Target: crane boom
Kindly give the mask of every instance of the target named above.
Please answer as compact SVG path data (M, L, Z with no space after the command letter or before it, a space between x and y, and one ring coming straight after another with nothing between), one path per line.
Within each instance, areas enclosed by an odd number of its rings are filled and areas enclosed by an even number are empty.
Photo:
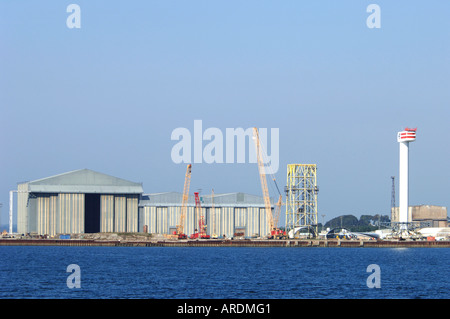
M265 206L266 210L266 215L267 223L269 226L269 239L286 239L286 232L278 228L278 222L281 210L281 206L283 205L282 196L280 192L274 176L272 174L275 185L279 194L279 199L276 205L275 210L275 218L272 213L272 209L270 201L269 193L267 185L265 169L264 165L262 147L259 136L258 130L255 126L253 129L253 137L255 141L256 150L258 165Z
M192 166L193 165L189 164L187 166L184 185L182 201L181 211L179 223L177 226L177 234L179 239L185 238L187 237L184 233L184 224L187 212L187 205L189 194L190 183L191 175L191 170Z
M282 196L280 193L279 198L279 199L275 207L274 220L274 227L278 227L279 218L281 213L281 207L283 204L282 200Z
M195 199L196 211L198 223L198 228L190 237L190 239L209 239L211 235L207 235L206 231L207 227L202 211L201 203L199 195L199 192L194 192Z
M270 233L274 227L274 225L270 200L267 184L265 170L261 148L258 130L255 126L253 129L253 137L255 141L256 150L258 166L260 176L261 184L263 195L266 211L266 217L269 227Z

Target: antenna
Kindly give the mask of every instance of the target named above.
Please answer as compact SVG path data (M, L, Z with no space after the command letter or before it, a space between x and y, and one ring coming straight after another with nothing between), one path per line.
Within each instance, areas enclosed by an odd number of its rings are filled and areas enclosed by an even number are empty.
M391 200L391 207L392 211L391 212L395 209L396 205L395 200L395 176L391 176L392 182Z

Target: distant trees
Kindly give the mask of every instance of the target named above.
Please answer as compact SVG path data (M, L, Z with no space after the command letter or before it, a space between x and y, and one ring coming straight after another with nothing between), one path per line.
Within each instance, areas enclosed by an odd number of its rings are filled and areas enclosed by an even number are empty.
M353 215L343 215L336 217L325 223L324 227L332 229L338 227L342 227L347 229L351 231L359 232L372 231L380 228L380 223L390 222L389 216L376 214L377 215L362 215L359 220Z

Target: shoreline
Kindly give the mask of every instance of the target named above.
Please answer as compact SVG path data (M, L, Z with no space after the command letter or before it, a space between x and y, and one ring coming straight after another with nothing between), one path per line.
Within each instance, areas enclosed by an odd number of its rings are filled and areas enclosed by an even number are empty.
M104 240L82 239L0 239L0 246L93 246L116 247L283 247L287 248L292 247L330 247L343 248L347 247L360 248L450 248L450 241L404 241L384 240L374 241L352 240L216 240L149 240L145 241L127 240Z

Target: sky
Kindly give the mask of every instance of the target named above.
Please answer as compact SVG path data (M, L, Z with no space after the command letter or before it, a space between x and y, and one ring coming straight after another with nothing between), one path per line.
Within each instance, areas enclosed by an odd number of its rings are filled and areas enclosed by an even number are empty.
M286 164L317 164L319 222L326 221L343 214L390 214L391 176L398 178L399 147L395 135L406 127L417 127L417 140L410 145L410 205L426 204L450 207L450 143L444 136L450 120L450 1L331 1L218 0L212 1L11 1L1 0L0 5L0 180L1 225L8 222L9 191L17 188L17 183L34 180L78 169L87 168L135 182L142 182L145 193L183 191L186 163L174 163L170 152L177 142L170 139L176 128L185 128L194 133L194 120L202 120L203 130L216 127L225 134L226 128L279 128L279 169L275 175L279 188L286 186ZM191 191L201 190L202 194L237 192L262 195L257 164L247 163L193 163ZM73 3L80 7L80 28L69 28L67 7ZM380 28L369 28L367 7L374 3L380 7Z

